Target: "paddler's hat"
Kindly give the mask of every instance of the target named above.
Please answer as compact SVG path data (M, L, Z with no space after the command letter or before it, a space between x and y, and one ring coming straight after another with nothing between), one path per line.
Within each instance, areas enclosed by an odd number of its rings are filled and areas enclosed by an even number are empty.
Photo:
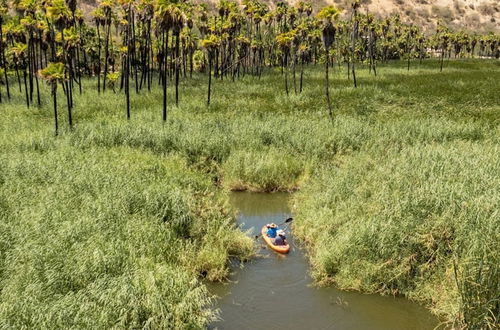
M268 226L271 228L277 228L277 225L274 223L272 223Z
M277 233L277 235L281 236L285 236L285 232L282 230L278 230Z

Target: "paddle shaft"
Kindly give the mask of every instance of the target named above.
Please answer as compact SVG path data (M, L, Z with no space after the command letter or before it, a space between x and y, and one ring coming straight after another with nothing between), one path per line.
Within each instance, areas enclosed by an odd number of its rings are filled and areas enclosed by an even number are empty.
M288 219L281 223L276 226L280 226L290 222L294 220L292 218L288 218Z

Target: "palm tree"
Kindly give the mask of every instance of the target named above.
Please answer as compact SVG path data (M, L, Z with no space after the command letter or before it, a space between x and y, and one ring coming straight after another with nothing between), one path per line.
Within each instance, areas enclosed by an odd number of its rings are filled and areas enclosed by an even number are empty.
M304 67L307 57L311 50L311 43L314 43L314 38L310 38L316 26L310 18L306 18L302 17L302 13L307 13L309 8L307 4L302 2L303 5L299 7L298 11L301 16L299 17L300 24L296 27L297 35L295 47L294 72L295 77L295 67L297 60L297 54L300 61L300 74L299 93L302 93L303 87Z
M11 64L14 68L17 79L18 84L19 92L22 92L22 87L21 80L19 72L19 64L16 58L13 53L13 49L17 43L23 43L26 41L24 26L13 20L9 20L5 25L4 29L6 38L6 45L9 44L12 46L7 50ZM6 57L4 57L4 63L7 63Z
M478 35L475 33L470 36L470 42L468 46L467 46L470 58L474 58L475 49L478 41Z
M303 88L304 66L307 54L309 53L310 49L310 47L305 43L301 43L298 48L298 53L300 58L301 64L300 70L301 70L300 74L299 93L302 93L303 89Z
M359 25L358 10L360 6L359 0L354 0L351 5L352 12L351 21L352 25L351 44L351 65L352 73L353 77L354 87L357 88L357 83L355 71L356 51L357 50L356 43L358 37L359 29Z
M288 59L292 45L293 45L296 38L296 31L292 29L292 31L281 33L276 36L276 41L280 48L282 53L282 68L285 72L285 90L287 95L289 95L288 80Z
M55 42L60 42L62 46L62 61L65 66L64 74L69 75L69 79L64 79L62 83L63 89L65 93L67 101L68 116L70 128L72 128L72 109L73 105L72 88L72 73L71 64L72 60L70 52L78 43L78 34L74 31L70 31L64 28L70 26L73 20L71 14L70 8L66 4L64 0L53 0L51 4L47 9L47 17L51 25L55 26L59 32L54 41L54 48L55 46ZM66 41L65 37L68 37L69 43Z
M444 71L443 70L444 58L446 51L448 48L448 44L450 40L450 36L451 36L449 29L443 25L440 24L438 27L437 34L439 45L441 49L441 51L440 72Z
M40 94L38 80L36 73L37 71L37 49L36 45L38 42L38 38L40 31L40 27L39 20L35 16L36 12L39 10L37 2L32 0L23 0L20 4L24 10L24 17L19 21L24 27L27 40L27 67L29 83L29 97L30 103L33 103L34 80L36 81L37 101L38 106L40 106Z
M97 58L98 56L97 63L97 86L98 94L100 94L101 88L101 50L102 48L101 43L100 26L105 24L106 18L105 20L105 15L102 9L100 7L95 10L92 13L93 18L96 25L98 47Z
M16 43L10 50L13 60L16 66L16 70L21 69L23 73L23 77L24 87L25 92L26 104L29 109L30 103L27 82L27 67L28 69L27 60L28 45L24 43Z
M61 32L71 21L71 13L64 0L53 0L50 6L47 7L47 17L52 25L56 27L57 30Z
M109 54L109 44L110 36L112 21L112 16L113 12L112 10L114 5L112 1L108 0L104 0L100 2L99 7L100 11L97 13L100 15L99 20L103 25L105 36L105 50L104 48L105 54L104 66L103 83L103 92L105 92L106 86L106 82L108 70Z
M407 71L411 70L410 69L410 63L411 59L414 54L414 50L416 41L416 35L417 37L419 31L417 27L412 25L407 26L406 35L406 39L407 37L406 46L407 66Z
M51 93L53 98L53 102L55 125L55 135L58 136L58 124L57 101L57 84L62 83L65 79L65 75L64 71L65 69L64 63L59 62L57 63L51 63L44 69L39 71L39 75L48 82L51 88Z
M115 94L116 92L115 87L117 82L120 77L120 76L119 72L110 72L108 76L108 78L107 82L108 86L112 89Z
M139 89L142 89L143 83L145 81L147 82L148 90L149 92L151 89L151 66L153 65L151 57L153 50L152 25L152 21L154 17L154 4L152 0L140 0L137 5L138 22L140 23L139 31L140 30L139 48L140 48L142 71Z
M322 20L322 26L323 42L325 50L325 92L329 114L330 118L333 124L333 112L331 104L329 88L329 65L330 51L331 47L335 40L336 28L334 23L338 18L340 11L336 7L332 6L327 6L320 11L317 15L318 19Z
M174 59L175 63L175 97L176 107L179 103L179 92L180 60L181 62L180 55L180 33L184 25L185 17L183 10L180 3L176 3L172 8L171 16L172 20L173 36L175 39Z
M221 41L220 38L215 35L211 34L206 38L201 41L201 46L206 50L208 54L209 65L208 76L209 74L208 88L207 107L210 106L211 98L211 94L212 72L212 67L216 49L221 46L220 45Z
M62 39L64 40L63 50L66 54L66 70L69 76L66 82L66 90L68 102L68 110L70 114L70 127L72 127L71 114L71 110L73 107L73 91L72 84L74 76L73 61L73 56L76 50L81 44L81 39L76 29L73 25L71 28L65 29L61 32Z
M10 92L8 76L8 66L7 59L5 53L7 46L4 42L3 29L3 25L5 21L5 17L8 17L8 0L0 0L0 67L3 66L3 73L5 80L6 91L8 99L10 99Z
M192 78L193 69L194 69L193 57L197 47L198 40L198 36L189 28L184 28L181 34L181 39L184 57L184 78L187 74L187 63L189 60L189 70L190 78Z
M245 74L246 68L244 61L248 56L251 43L249 39L245 36L244 35L240 35L234 39L237 45L238 51L237 49L238 55L235 71L233 72L233 76L240 76L240 67L244 66L243 67L243 74Z
M124 79L125 90L126 108L126 112L127 120L130 120L131 117L130 112L130 74L132 42L132 25L134 13L133 6L133 0L120 0L123 11L124 18L121 23L125 26L124 35L124 45L122 49L124 58L123 72L122 79Z
M5 48L3 44L3 30L4 16L6 16L8 12L7 0L0 0L0 68L3 72L0 72L0 82L3 81L2 76L5 76L5 81L7 93L8 98L10 99L10 94L7 76L7 65L5 57ZM2 95L0 90L0 104L2 101Z
M35 74L34 65L34 48L35 40L34 36L37 32L37 21L35 18L35 14L39 11L39 6L37 0L21 0L21 1L14 3L17 12L21 13L22 17L19 21L23 27L23 37L20 43L26 43L27 47L26 53L24 55L24 62L21 64L26 67L23 71L24 75L25 85L27 91L26 74L29 84L29 93L27 92L29 96L29 103L33 103L33 77ZM40 104L40 97L38 93L38 104ZM38 88L37 92L39 92Z
M379 26L375 20L374 16L371 14L367 14L365 18L366 18L366 28L368 31L368 44L369 66L369 72L373 71L375 76L377 75L376 66L376 42L378 37L377 33Z
M170 31L173 27L180 15L179 12L180 10L177 6L180 0L158 0L156 4L155 13L159 38L161 42L159 53L161 62L160 65L161 69L161 78L163 89L163 105L162 118L165 123L167 120L167 81L168 59L168 51L169 35Z

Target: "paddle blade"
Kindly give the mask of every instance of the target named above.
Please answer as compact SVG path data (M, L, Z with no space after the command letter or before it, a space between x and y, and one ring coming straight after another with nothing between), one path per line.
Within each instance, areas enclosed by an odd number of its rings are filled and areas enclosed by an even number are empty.
M286 219L285 223L288 223L293 221L293 218L290 218Z

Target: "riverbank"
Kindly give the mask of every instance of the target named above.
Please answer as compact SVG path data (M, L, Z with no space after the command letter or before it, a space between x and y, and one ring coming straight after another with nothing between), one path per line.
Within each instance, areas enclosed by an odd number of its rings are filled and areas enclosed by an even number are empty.
M498 99L500 64L496 61L450 61L442 74L438 72L438 62L430 61L406 71L402 62L380 67L378 78L359 70L359 88L353 88L343 72L336 72L332 79L335 119L333 126L325 112L321 68L307 68L303 94L286 96L279 73L258 78L246 77L236 83L215 81L212 107L205 108L205 76L182 82L180 107L170 106L168 124L161 123L161 90L133 95L131 121L125 119L123 95L108 92L99 98L92 81L86 81L83 96L75 95L74 130L69 132L63 123L60 137L53 137L51 105L48 96L42 108L24 109L23 93L15 94L13 101L1 105L0 138L0 199L1 211L0 280L2 284L0 318L6 326L29 325L31 321L56 327L62 322L105 327L118 318L125 327L152 321L165 326L185 325L187 315L195 315L194 328L208 323L213 316L208 308L211 301L197 278L201 274L215 280L226 277L228 256L249 257L252 244L231 226L224 190L285 191L301 189L295 204L295 231L308 245L315 279L364 292L399 293L420 301L448 320L461 320L470 310L488 323L483 300L474 301L468 297L488 298L498 281L486 279L480 293L473 292L472 278L480 256L493 266L499 264L490 252L497 251L499 195L493 188L498 185L499 104ZM461 298L454 280L454 259L460 276L465 279ZM478 250L485 227L492 236L486 249ZM495 266L481 269L482 274L494 276ZM67 114L61 108L59 122L64 123ZM83 314L75 314L82 303L85 307ZM121 295L128 288L137 294ZM190 296L190 305L181 298Z

